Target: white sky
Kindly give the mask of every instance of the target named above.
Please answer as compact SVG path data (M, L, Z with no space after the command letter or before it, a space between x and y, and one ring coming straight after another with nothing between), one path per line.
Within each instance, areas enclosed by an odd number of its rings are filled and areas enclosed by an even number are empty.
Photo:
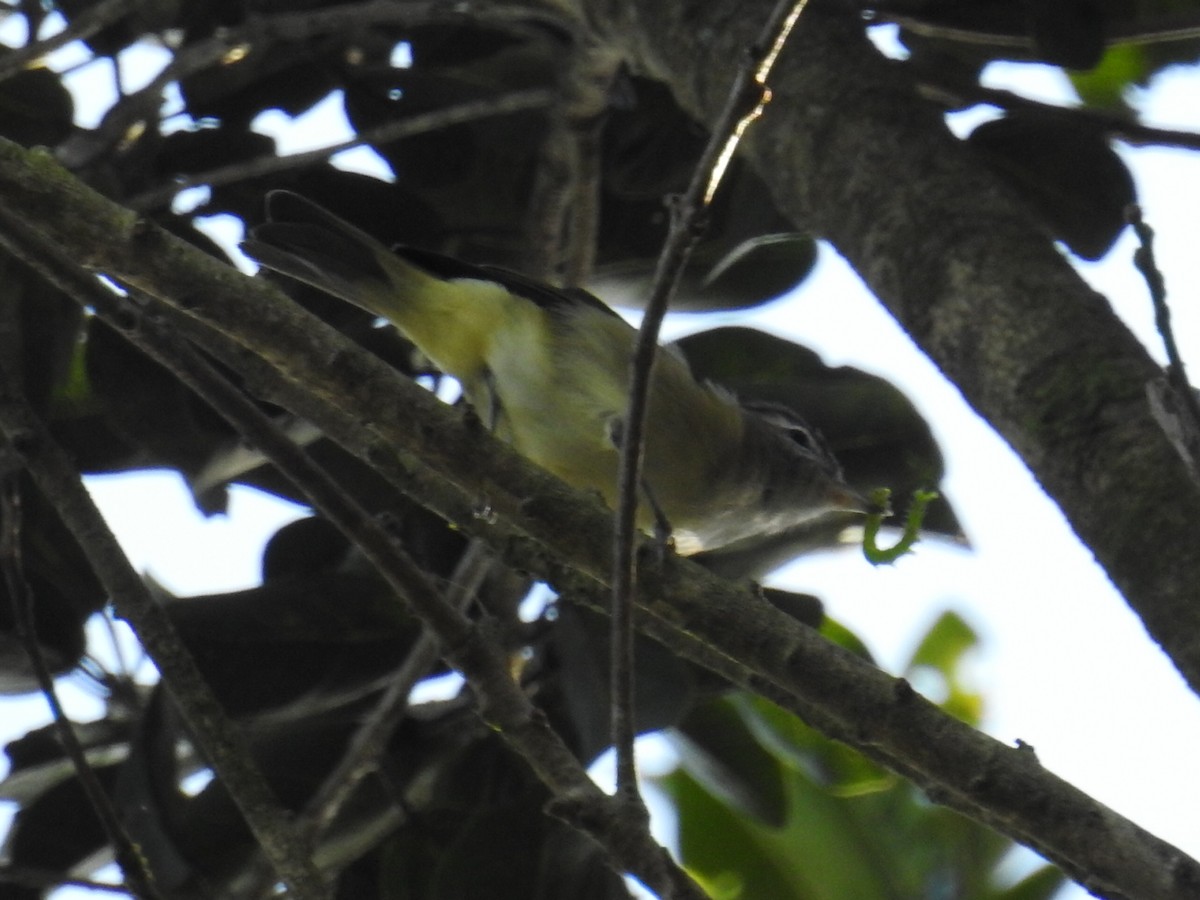
M1021 463L902 333L835 253L824 247L816 275L799 293L737 320L794 338L817 349L829 364L851 364L886 377L905 391L927 417L946 455L945 489L974 544L970 552L929 541L894 567L872 568L855 553L829 554L793 563L773 581L823 596L829 612L862 636L884 667L895 672L940 611L954 609L982 634L983 646L973 659L973 675L987 699L985 730L1005 743L1020 739L1034 746L1046 767L1191 855L1200 858L1200 781L1193 762L1200 743L1200 708L1168 660L1157 649ZM93 479L91 487L134 562L178 593L203 593L256 584L262 542L298 511L247 489L234 489L230 516L200 520L176 477L159 472L147 476ZM1177 338L1185 359L1200 367L1200 260L1195 250L1200 193L1200 156L1181 151L1121 148L1133 171L1147 221L1156 229L1159 262L1167 280ZM1159 360L1163 357L1144 283L1130 263L1134 242L1126 234L1105 260L1082 270ZM1200 77L1194 68L1168 71L1134 98L1149 123L1200 131ZM989 68L990 82L1056 102L1071 96L1062 75L1049 67L1005 65ZM8 734L22 734L32 717L45 718L40 697L3 701ZM316 138L301 136L293 150L339 139L325 119ZM73 707L83 716L100 712L94 701L74 690ZM1063 897L1088 896L1074 886ZM684 318L675 328L688 329L694 321ZM723 323L710 315L704 327ZM360 153L356 165L371 165Z

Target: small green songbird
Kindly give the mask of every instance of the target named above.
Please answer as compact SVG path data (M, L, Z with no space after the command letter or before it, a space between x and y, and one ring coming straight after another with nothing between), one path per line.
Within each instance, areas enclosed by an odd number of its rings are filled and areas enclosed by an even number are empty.
M330 293L390 322L443 372L456 378L483 419L524 455L572 485L598 492L610 506L615 505L621 421L626 405L635 329L593 295L578 289L558 289L497 267L476 266L429 252L400 247L391 249L323 208L295 194L276 190L267 197L268 222L254 229L242 249L266 267ZM648 532L665 517L679 553L691 554L777 534L832 512L867 512L870 504L844 482L839 465L817 434L788 409L776 404L743 403L721 387L694 379L684 359L666 349L658 354L651 380L639 526Z

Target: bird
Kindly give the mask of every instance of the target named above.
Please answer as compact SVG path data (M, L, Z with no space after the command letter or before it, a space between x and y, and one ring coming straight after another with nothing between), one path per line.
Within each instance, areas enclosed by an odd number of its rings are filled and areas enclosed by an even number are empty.
M519 452L574 487L597 492L611 509L617 503L617 471L636 329L600 299L581 289L556 287L506 269L470 263L413 247L390 247L316 203L292 192L277 189L266 196L266 221L252 229L240 248L262 266L340 298L391 324L442 372L455 378L483 421ZM682 356L661 347L651 373L638 526L650 534L668 527L676 552L686 556L780 534L833 512L870 512L871 503L846 483L841 468L822 438L787 406L741 401L719 385L695 379Z

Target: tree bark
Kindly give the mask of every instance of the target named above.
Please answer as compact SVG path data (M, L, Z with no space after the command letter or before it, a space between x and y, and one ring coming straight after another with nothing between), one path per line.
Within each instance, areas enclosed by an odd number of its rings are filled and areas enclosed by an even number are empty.
M948 132L937 109L920 97L901 65L883 58L854 24L811 10L804 15L771 80L772 102L750 133L749 156L773 190L778 204L797 224L834 244L908 333L972 405L1019 454L1195 691L1200 685L1200 559L1189 525L1200 520L1200 488L1152 414L1146 391L1163 373L1099 294L1085 284L1020 200ZM770 1L661 3L656 0L620 0L610 21L623 24L618 39L638 67L668 82L698 118L710 122L724 102L734 62L744 56Z
M282 399L405 491L431 504L466 533L486 538L515 566L548 577L564 594L604 607L611 515L593 498L560 484L469 420L259 281L249 278L94 193L40 154L0 140L0 201L13 211L0 242L18 254L23 243L13 237L26 228L61 247L61 254L145 291L173 310L166 320L278 399ZM932 797L1036 849L1091 889L1106 897L1194 898L1200 874L1194 861L1041 768L1033 754L1004 746L948 715L900 681L826 640L765 602L746 586L732 586L684 559L667 558L640 570L640 627L675 652L797 713L816 727L911 780ZM260 366L243 363L234 343L278 371L275 381L257 374ZM132 314L127 327L138 328L138 313Z

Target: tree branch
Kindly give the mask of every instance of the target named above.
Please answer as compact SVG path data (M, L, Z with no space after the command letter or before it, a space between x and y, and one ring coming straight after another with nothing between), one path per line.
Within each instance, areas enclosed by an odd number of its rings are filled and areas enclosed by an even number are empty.
M208 688L163 609L159 607L118 546L61 447L5 377L0 377L0 429L39 487L71 529L121 616L131 623L140 640L153 657L174 697L184 697L190 729L216 772L224 779L259 843L272 862L280 878L301 898L319 898L328 895L324 884L294 834L286 814L255 767L241 737Z
M129 208L141 211L152 210L169 204L180 191L200 185L214 186L234 183L275 173L298 169L326 161L337 153L357 147L393 142L460 124L492 117L500 117L528 110L544 109L554 102L554 92L542 89L529 89L471 101L410 116L358 133L352 138L336 144L282 156L273 154L231 164L183 178L145 192L127 201Z
M647 816L629 817L626 803L604 796L570 749L511 676L508 657L483 624L472 622L460 604L452 603L378 520L347 495L331 476L285 436L258 407L179 338L164 331L151 310L142 315L123 310L107 289L36 231L23 232L7 213L0 209L0 240L39 268L43 275L87 305L165 367L230 423L249 443L258 448L319 512L354 542L388 583L438 639L442 655L465 676L474 691L481 715L527 763L554 795L551 807L602 845L616 870L633 874L667 900L703 900L703 892L650 835ZM159 660L161 651L191 661L171 628L163 629L158 640L146 633L145 615L134 618L143 641L174 687L181 675ZM203 690L179 692L180 705L191 723L203 719L209 699ZM0 428L16 435L15 425L11 426L4 381L0 381ZM239 795L240 781L226 785L244 811L254 800ZM309 840L291 840L293 848L308 848ZM159 634L162 622L154 622L153 634ZM30 471L40 475L33 458ZM238 763L251 768L248 757Z
M23 516L23 503L17 469L0 476L0 565L11 606L16 636L24 646L39 687L49 706L59 741L71 762L77 779L109 842L131 894L141 900L162 900L153 875L120 819L109 796L88 760L73 723L67 716L58 697L53 678L37 639L34 616L35 598L24 573L21 549ZM0 376L9 388L17 386L18 377L14 366L0 365Z
M102 0L75 16L64 29L43 40L37 40L35 35L30 35L30 41L22 48L6 53L0 61L0 82L34 66L53 52L75 41L85 41L103 29L136 10L140 0Z
M1200 520L1200 491L1152 413L1145 388L1161 370L1107 305L1072 269L1017 198L948 133L936 109L922 101L900 65L881 58L855 24L813 14L778 67L770 113L751 136L751 157L795 223L829 239L920 346L1024 460L1193 688L1200 688L1200 560L1194 551L1191 525ZM675 5L639 0L613 0L621 8L632 5L640 30L621 32L639 64L674 85L680 100L711 122L725 98L719 77L698 61L733 57L767 0L739 6L731 19L726 5L710 4L699 19Z
M611 692L613 699L612 733L616 753L618 790L637 797L633 743L636 725L632 720L634 651L632 612L635 577L634 535L639 492L643 488L642 466L647 426L650 382L663 320L704 224L704 215L748 126L759 117L772 95L766 80L808 0L778 0L765 16L753 40L742 49L741 61L726 92L726 98L682 197L674 198L670 228L656 266L652 285L630 364L630 381L618 471L618 501L614 543L614 562L611 646Z
M1095 127L1109 136L1136 146L1155 145L1180 147L1200 151L1200 133L1178 129L1157 128L1135 120L1130 115L1085 107L1070 107L1038 101L1007 90L985 87L976 82L939 76L937 81L921 81L920 87L923 94L954 106L964 106L970 104L987 104L996 106L1006 111L1027 110L1056 113L1064 118Z
M562 485L469 421L271 289L133 216L72 179L44 155L0 141L0 203L22 212L22 227L42 232L70 255L173 304L185 317L225 335L205 343L223 362L242 362L236 368L368 462L400 488L421 495L465 532L488 539L513 565L546 577L564 593L602 609L606 602L610 516L593 497ZM935 798L1034 848L1104 897L1191 898L1200 886L1200 865L1041 768L1029 754L1006 747L945 714L907 686L825 640L766 603L752 590L720 580L687 560L667 558L662 566L640 573L638 627L680 654L795 711L824 732L911 780ZM483 500L495 515L476 515Z

